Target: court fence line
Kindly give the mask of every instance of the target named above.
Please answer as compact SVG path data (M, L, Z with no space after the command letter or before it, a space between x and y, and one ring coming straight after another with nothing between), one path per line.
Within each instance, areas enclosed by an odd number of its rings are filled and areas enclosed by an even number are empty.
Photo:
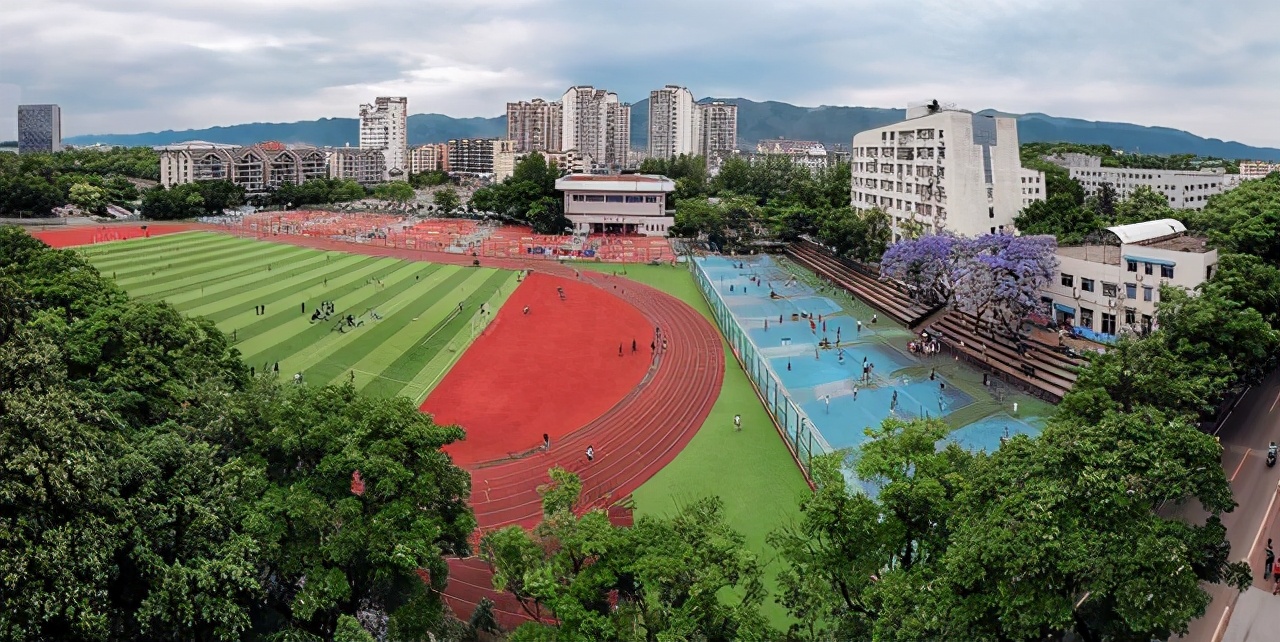
M709 306L717 323L764 405L806 477L810 478L810 462L814 456L835 452L800 406L791 399L781 381L743 327L732 314L721 294L713 285L711 278L704 270L701 261L690 261L698 286Z

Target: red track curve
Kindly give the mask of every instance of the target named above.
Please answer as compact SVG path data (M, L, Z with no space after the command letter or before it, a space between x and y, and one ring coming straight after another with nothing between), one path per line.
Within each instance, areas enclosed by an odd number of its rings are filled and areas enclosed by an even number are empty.
M584 269L580 279L624 300L642 313L668 339L668 349L657 357L642 382L603 415L557 441L550 452L512 460L469 466L472 478L471 502L482 532L517 524L530 528L542 518L538 487L549 481L546 470L557 465L578 473L583 481L583 504L603 509L624 498L676 457L705 421L719 393L726 364L719 333L702 315L677 298L645 285ZM443 597L456 614L465 620L483 596L494 601L499 622L507 629L529 619L512 596L492 590L490 569L484 561L474 558L450 560L450 581ZM470 266L474 258L465 255L373 246L314 237L280 235L261 239L321 249ZM574 268L543 259L483 258L482 266L512 269L526 269L572 277ZM596 459L588 465L583 454L587 445L593 445ZM205 225L205 229L226 233L226 228Z

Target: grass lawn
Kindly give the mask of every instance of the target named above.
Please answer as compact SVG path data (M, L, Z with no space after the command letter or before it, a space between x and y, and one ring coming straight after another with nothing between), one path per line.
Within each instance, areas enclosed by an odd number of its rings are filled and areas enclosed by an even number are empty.
M765 582L770 594L763 609L775 627L785 628L790 621L784 609L773 600L777 574L784 568L764 539L768 532L798 519L800 499L810 492L806 482L729 347L722 339L727 364L723 386L709 417L687 447L673 461L634 493L637 515L663 515L672 513L679 505L701 497L718 496L724 501L727 522L744 535L750 549L757 551L765 565ZM637 265L625 267L626 277L657 288L683 300L715 323L687 267ZM622 269L617 265L584 263L580 266L611 272ZM733 415L742 414L742 432L733 431Z
M420 403L471 342L473 321L482 302L495 311L515 289L517 273L495 269L452 266L323 251L198 231L82 247L78 250L105 276L110 276L135 298L167 301L181 312L208 318L232 338L247 364L263 372L278 363L284 378L301 371L306 381L320 385L352 380L358 389L380 396L404 395ZM312 313L322 301L333 301L335 313L326 321L311 322ZM351 314L359 326L349 328L339 321Z

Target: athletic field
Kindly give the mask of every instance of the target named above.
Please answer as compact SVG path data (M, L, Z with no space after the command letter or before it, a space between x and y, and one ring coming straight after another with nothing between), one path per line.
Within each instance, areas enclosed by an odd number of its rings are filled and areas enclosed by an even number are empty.
M260 372L278 365L282 378L301 372L309 384L353 382L358 389L380 396L404 395L421 403L515 288L517 272L487 268L454 266L325 251L203 232L188 232L77 248L104 276L111 277L133 297L167 301L183 314L208 317L234 341L246 364ZM333 311L327 320L311 320L323 301L333 301Z

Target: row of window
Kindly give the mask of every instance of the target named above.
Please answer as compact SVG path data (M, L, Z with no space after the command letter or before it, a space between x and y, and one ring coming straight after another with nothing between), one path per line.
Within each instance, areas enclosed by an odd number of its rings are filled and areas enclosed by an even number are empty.
M573 194L572 201L577 202L595 202L618 203L658 203L658 196L619 195Z
M1160 276L1163 278L1174 278L1174 266L1160 265ZM1126 261L1126 268L1128 272L1134 273L1138 273L1138 266L1139 262L1135 261ZM1149 262L1142 262L1144 273L1147 275L1153 275L1154 265Z
M1108 297L1115 297L1119 286L1114 283L1102 282L1102 295ZM1080 289L1085 292L1095 292L1095 280L1081 277L1080 282ZM1138 286L1136 283L1125 283L1126 296L1131 299L1136 299ZM1063 287L1071 288L1074 286L1074 276L1062 272L1060 281ZM1154 286L1143 285L1143 301L1153 301Z

